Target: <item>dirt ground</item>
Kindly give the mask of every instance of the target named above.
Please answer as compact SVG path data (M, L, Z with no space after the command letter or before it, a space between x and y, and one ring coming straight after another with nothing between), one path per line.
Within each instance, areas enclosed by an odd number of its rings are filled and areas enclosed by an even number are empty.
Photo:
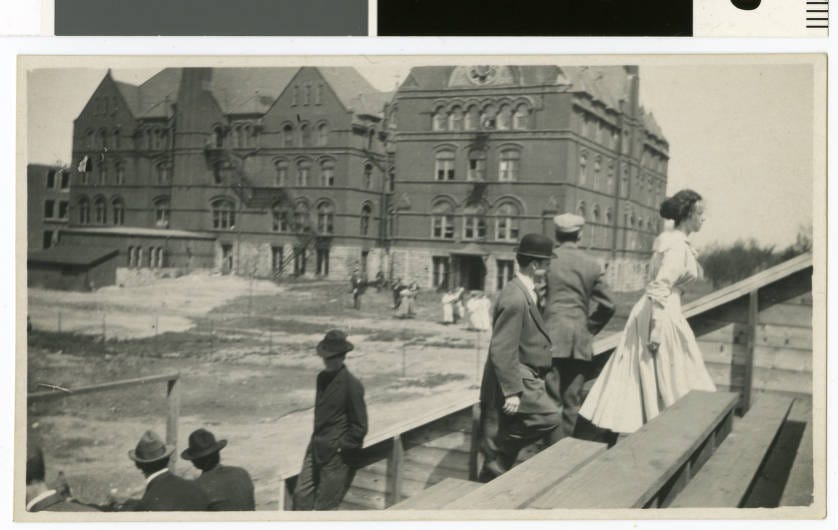
M181 413L178 432L179 446L184 447L191 431L203 425L230 442L222 454L224 462L245 467L254 477L257 509L276 509L280 468L293 470L310 433L315 378L322 365L313 348L328 328L347 328L356 347L349 357L348 366L364 382L372 429L377 419L404 416L438 401L474 399L490 334L471 331L461 324L443 326L438 292L419 292L415 319L394 319L391 291L368 288L362 298L362 310L353 310L347 282L298 281L279 285L232 276L195 274L142 287L109 287L90 294L29 289L29 310L34 330L29 336L28 391L39 391L54 385L67 388L170 372L181 373ZM78 499L101 504L113 488L121 495L140 494L145 483L126 455L144 430L151 428L164 436L166 419L165 382L32 404L28 416L30 434L44 446L50 481L62 470ZM639 293L618 294L618 314L603 334L620 330ZM177 471L188 476L196 471L181 460Z

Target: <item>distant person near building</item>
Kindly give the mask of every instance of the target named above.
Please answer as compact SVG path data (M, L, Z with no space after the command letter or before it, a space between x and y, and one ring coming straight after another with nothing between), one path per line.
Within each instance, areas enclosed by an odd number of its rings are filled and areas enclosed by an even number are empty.
M351 291L353 298L353 308L360 311L361 305L361 296L364 284L361 278L358 270L355 270L352 275L351 280Z

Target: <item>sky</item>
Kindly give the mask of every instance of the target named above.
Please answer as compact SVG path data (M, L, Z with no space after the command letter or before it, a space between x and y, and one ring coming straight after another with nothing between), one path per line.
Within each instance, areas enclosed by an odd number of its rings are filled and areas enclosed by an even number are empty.
M707 220L701 232L691 237L696 246L731 243L738 239L754 239L761 243L781 247L793 243L800 227L812 224L813 174L813 80L811 66L802 64L735 64L646 65L640 64L640 102L654 114L670 145L667 195L686 187L696 189L705 199ZM33 70L28 73L28 162L69 164L71 158L72 123L105 74L105 69L62 68ZM378 90L393 90L409 71L408 65L384 66L363 65L357 68ZM113 74L117 80L139 84L159 70L155 69L114 69Z

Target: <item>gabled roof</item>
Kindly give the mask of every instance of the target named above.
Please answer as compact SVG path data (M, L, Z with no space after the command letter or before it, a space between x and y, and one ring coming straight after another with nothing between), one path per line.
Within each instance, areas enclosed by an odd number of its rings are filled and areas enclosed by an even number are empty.
M301 68L295 67L213 68L209 88L224 114L265 114ZM125 99L133 115L138 118L163 118L171 116L171 103L176 103L183 68L166 68L138 86L115 80L116 86ZM381 116L384 103L392 97L392 93L378 91L352 67L325 67L317 68L344 105L358 114Z
M663 133L652 112L646 112L646 110L641 107L641 120L644 126L648 133L658 138L658 139L665 140Z

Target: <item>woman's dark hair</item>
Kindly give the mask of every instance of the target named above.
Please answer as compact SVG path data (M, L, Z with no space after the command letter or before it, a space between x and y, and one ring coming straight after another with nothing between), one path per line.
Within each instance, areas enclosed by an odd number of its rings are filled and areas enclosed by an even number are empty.
M683 189L675 194L671 197L665 199L660 206L660 215L665 219L670 219L674 221L675 225L679 224L690 216L696 203L702 200L701 195L690 189Z

